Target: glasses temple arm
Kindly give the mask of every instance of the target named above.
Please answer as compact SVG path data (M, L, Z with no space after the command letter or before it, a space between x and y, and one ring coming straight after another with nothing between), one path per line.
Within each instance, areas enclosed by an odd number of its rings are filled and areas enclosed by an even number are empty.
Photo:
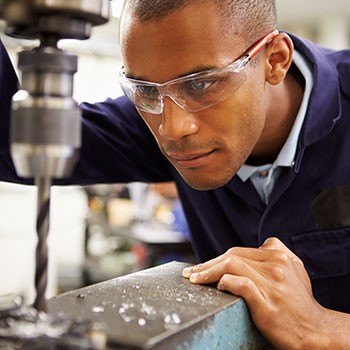
M250 49L246 52L246 54L249 58L249 60L253 59L262 49L265 46L271 42L279 33L278 29L274 31L264 37L260 40Z

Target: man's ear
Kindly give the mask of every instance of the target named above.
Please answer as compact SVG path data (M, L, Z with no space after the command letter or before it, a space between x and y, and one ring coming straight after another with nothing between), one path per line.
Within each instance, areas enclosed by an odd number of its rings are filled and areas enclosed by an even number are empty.
M271 85L276 85L283 81L289 69L292 62L294 47L293 43L291 39L288 35L284 33L280 33L274 38L272 42L268 44L265 51L266 63L266 79Z

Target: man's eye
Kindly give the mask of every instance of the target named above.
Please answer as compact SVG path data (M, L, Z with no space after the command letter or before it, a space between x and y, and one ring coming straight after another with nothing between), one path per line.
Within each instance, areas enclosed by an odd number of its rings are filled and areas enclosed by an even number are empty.
M215 80L194 80L187 82L186 87L186 88L188 91L197 92L201 92L206 90L212 86L215 82Z
M159 96L158 91L156 88L156 87L145 85L139 85L137 86L136 87L136 91L139 95L147 97Z

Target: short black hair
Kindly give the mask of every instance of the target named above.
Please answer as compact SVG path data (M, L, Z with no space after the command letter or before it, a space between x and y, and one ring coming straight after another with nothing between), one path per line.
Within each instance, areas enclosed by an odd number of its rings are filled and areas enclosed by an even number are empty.
M225 23L233 32L248 43L252 44L263 36L276 29L277 18L275 0L125 0L125 5L132 15L136 16L137 20L144 21L153 20L168 16L173 12L186 6L195 3L214 3L217 7L219 14L228 20Z

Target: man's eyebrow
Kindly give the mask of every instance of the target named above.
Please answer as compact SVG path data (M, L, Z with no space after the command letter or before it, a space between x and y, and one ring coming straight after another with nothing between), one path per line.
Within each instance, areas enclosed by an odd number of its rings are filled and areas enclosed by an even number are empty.
M212 65L200 65L202 66L197 66L188 71L184 72L179 75L172 78L171 80L184 77L193 74L198 73L204 71L206 71L217 68L219 67ZM130 79L138 80L148 82L154 82L150 80L139 75L135 75L131 73L130 74L126 74L126 77Z
M191 70L184 73L179 76L178 77L178 78L189 75L206 71L213 69L218 68L218 66L210 65L201 65L203 66L198 66L192 69Z

